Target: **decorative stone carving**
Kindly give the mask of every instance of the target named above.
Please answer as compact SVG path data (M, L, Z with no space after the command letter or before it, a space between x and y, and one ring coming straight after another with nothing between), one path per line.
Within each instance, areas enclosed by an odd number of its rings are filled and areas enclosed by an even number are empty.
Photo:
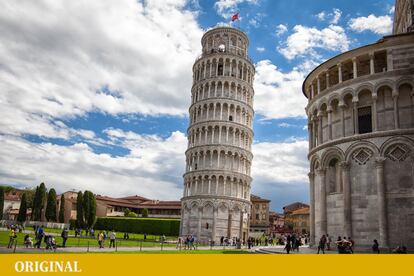
M408 157L409 157L411 152L408 146L404 144L397 144L388 148L385 154L385 158L386 157L393 161L399 161L397 162L403 161Z
M365 165L369 160L372 156L373 154L372 150L371 150L367 148L361 148L357 150L352 154L352 158L357 164L361 165Z

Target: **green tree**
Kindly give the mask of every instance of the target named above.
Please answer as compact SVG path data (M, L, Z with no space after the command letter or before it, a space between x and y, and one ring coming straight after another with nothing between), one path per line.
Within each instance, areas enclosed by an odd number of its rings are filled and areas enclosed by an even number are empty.
M84 216L83 199L83 194L80 190L77 195L77 209L76 222L76 226L80 228L83 228L84 226Z
M92 192L88 191L85 191L83 197L83 201L84 215L85 223L88 229L92 228L95 222L96 216L96 199Z
M32 212L33 214L33 220L38 221L42 220L41 219L42 212L44 208L46 196L46 188L44 183L42 182L36 189L35 195L34 195Z
M128 208L127 207L124 211L124 216L128 216L128 214L132 211Z
M0 220L3 219L3 215L4 201L4 188L2 187L0 187Z
M64 223L64 219L65 207L65 201L64 194L62 194L61 197L60 202L59 217L59 221L60 223Z
M145 207L142 211L142 216L143 218L147 218L148 216L148 209L146 208Z
M23 193L21 200L19 211L17 218L17 222L18 221L22 223L26 221L27 208L28 204L27 199L27 192Z
M57 197L55 189L51 188L48 194L46 210L45 214L47 221L49 221L56 222L57 220L57 212L56 214L57 208L56 197Z
M137 217L137 214L136 213L131 211L132 212L130 212L125 216L128 217Z

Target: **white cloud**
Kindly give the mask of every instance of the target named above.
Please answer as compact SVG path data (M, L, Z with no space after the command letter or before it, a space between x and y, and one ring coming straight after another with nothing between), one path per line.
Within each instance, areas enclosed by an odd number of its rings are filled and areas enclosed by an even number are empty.
M31 188L43 181L50 187L54 187L60 192L73 189L80 190L88 189L96 193L112 196L118 196L136 194L161 199L180 199L182 192L182 175L185 165L184 152L188 142L182 132L173 132L170 137L163 139L157 136L144 136L134 133L113 129L107 131L108 136L112 138L113 142L130 150L129 155L116 157L106 154L96 154L86 143L78 143L71 146L54 145L49 143L35 144L16 137L1 135L0 140L1 145L0 150L0 183L24 183Z
M268 60L262 60L256 64L256 72L254 85L255 93L255 108L256 112L261 114L268 119L277 119L291 117L305 117L305 113L304 109L307 103L305 98L301 91L301 87L307 71L305 71L303 66L296 68L289 72L285 73L281 71L273 64Z
M321 12L315 15L315 17L320 21L330 20L329 21L330 24L337 24L341 18L342 12L340 9L334 8L332 11L332 12L321 11Z
M303 184L308 182L307 175L309 166L307 161L308 147L308 141L294 141L293 142L271 143L262 143L254 144L252 149L254 154L254 160L252 164L252 176L254 180L254 185L262 185L265 183L274 183L274 185L283 185L291 183L301 183Z
M390 7L388 11L389 14L394 14L395 12L395 6L394 5Z
M339 21L341 17L342 13L342 11L336 8L334 8L333 11L332 18L330 22L332 24L338 24Z
M316 16L318 20L323 21L325 20L326 15L325 11L321 11L323 12L318 13Z
M230 20L231 16L236 12L237 12L238 5L243 3L256 4L260 1L258 0L218 0L214 5L215 8L218 14L224 18Z
M265 48L263 47L258 47L257 46L256 51L260 52L264 52L265 50Z
M279 24L276 28L276 35L279 36L283 34L288 30L286 25L282 24Z
M293 29L294 33L289 36L284 44L280 47L278 49L280 53L290 60L298 56L301 56L305 54L310 54L317 58L318 55L314 49L322 49L334 51L348 51L350 42L343 28L335 25L331 25L326 28L319 30L320 29L300 25L296 25Z
M113 114L128 113L186 115L190 97L183 97L183 93L189 93L192 81L192 65L201 48L200 43L202 32L196 21L195 14L184 9L186 1L146 1L142 2L133 0L104 2L96 0L80 4L75 1L66 1L58 2L53 0L27 1L6 1L0 11L0 91L0 128L2 133L14 134L25 133L64 138L71 134L63 128L56 125L52 122L58 118L81 116L93 110Z
M368 15L370 16L364 17L353 18L349 20L348 24L351 29L357 32L371 31L377 34L383 35L390 34L392 31L393 21L391 17L392 16L387 15L383 16L376 16L372 14Z

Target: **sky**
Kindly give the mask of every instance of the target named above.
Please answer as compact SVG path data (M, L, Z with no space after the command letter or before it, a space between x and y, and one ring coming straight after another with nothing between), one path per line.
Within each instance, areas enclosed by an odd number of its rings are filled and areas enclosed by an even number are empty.
M342 52L376 41L391 32L395 0L334 1L310 0L220 0L216 1L192 0L126 0L112 1L4 0L0 12L0 183L22 188L35 186L42 182L59 193L69 190L90 190L98 194L113 196L139 195L160 200L179 200L182 195L187 142L188 114L192 81L192 65L201 52L200 39L205 31L217 25L230 24L232 14L239 12L241 17L232 25L245 31L250 38L249 53L255 65L254 135L252 173L252 193L271 200L271 209L280 212L283 206L296 201L309 202L307 123L304 109L307 102L300 89L304 78L318 64Z

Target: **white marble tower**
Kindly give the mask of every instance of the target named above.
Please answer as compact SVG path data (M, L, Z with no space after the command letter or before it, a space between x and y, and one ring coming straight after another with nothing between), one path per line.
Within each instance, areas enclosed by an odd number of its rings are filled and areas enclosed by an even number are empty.
M203 49L202 54L196 61L193 67L192 101L189 109L190 123L188 130L188 149L186 153L186 172L184 176L184 191L182 200L181 235L191 234L196 236L201 243L206 243L214 239L216 243L223 237L247 239L248 234L250 207L250 189L251 182L250 171L252 159L251 146L253 139L252 123L254 114L253 105L254 90L252 85L255 71L254 66L247 54L248 38L245 33L237 29L229 27L217 27L205 33L201 41Z

